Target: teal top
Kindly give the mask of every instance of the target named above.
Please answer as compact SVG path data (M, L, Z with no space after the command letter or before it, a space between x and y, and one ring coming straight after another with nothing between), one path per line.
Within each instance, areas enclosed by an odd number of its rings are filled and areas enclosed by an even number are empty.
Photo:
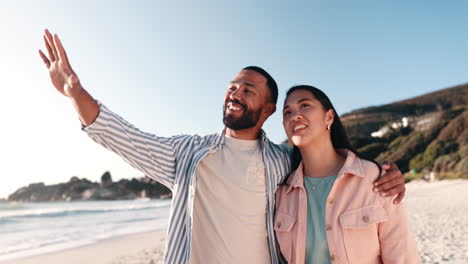
M333 176L321 178L316 178L305 176L304 179L304 184L307 194L307 224L306 247L306 253L305 264L331 264L331 259L327 242L325 218L326 202L330 191L337 176Z

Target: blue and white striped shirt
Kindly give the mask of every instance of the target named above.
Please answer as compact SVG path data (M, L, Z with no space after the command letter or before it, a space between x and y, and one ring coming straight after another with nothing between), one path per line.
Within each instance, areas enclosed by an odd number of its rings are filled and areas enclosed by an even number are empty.
M87 127L83 128L94 141L122 157L125 161L151 178L165 185L172 191L173 195L168 227L165 251L165 264L188 263L190 258L191 245L193 200L196 188L196 169L200 161L209 153L214 152L223 147L224 141L224 131L219 133L205 136L191 135L183 135L168 137L161 137L141 131L99 103L100 107L100 112L94 123ZM266 170L267 204L267 216L266 220L271 260L275 264L279 263L279 252L275 238L273 226L273 220L275 204L275 191L284 178L290 171L290 158L291 148L286 145L278 145L271 142L262 130L261 137L262 155Z

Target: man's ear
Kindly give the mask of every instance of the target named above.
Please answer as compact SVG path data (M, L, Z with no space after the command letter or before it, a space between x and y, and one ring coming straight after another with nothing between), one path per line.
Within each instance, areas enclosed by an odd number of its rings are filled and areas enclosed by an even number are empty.
M276 104L270 103L268 103L265 108L264 112L268 118L270 116L274 113L275 113L276 109Z

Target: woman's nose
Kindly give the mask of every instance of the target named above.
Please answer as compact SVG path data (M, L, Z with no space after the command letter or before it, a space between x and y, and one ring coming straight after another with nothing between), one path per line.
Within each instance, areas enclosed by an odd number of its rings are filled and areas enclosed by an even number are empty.
M291 114L290 119L290 121L294 121L301 120L302 118L302 117L301 113L300 113L296 111L295 111Z
M301 120L302 119L302 115L300 113L296 113L293 118L295 118L292 120Z

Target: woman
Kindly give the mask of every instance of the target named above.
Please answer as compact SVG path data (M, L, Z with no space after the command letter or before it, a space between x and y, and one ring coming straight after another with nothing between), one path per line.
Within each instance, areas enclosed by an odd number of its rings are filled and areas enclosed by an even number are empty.
M380 174L380 167L376 162L364 159L352 148L340 119L327 96L320 90L311 86L302 85L293 87L287 93L283 113L283 125L289 140L294 145L293 158L293 171L278 190L276 196L275 230L282 254L289 263L406 263L420 263L415 242L410 232L406 213L402 204L394 205L391 197L385 198L372 192L372 183Z

